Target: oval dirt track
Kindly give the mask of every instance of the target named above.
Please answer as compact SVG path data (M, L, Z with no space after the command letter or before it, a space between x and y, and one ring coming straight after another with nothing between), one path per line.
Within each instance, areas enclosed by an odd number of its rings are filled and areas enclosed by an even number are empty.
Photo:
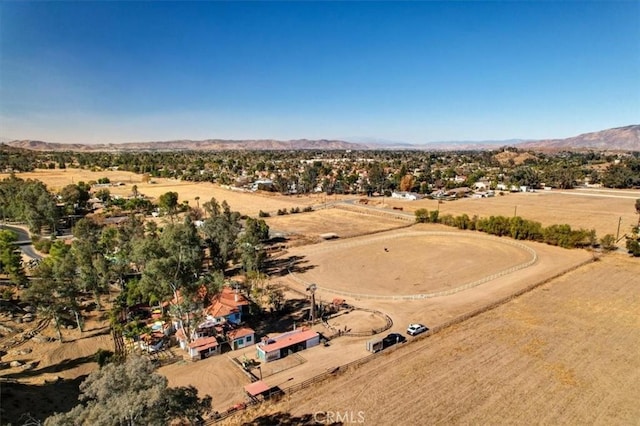
M295 279L308 283L314 282L321 288L335 293L364 298L426 298L449 294L485 283L492 279L529 266L536 262L537 256L533 249L512 240L502 239L475 233L414 231L397 231L344 241L328 242L312 248L307 247L304 253L310 267L304 274L296 274Z

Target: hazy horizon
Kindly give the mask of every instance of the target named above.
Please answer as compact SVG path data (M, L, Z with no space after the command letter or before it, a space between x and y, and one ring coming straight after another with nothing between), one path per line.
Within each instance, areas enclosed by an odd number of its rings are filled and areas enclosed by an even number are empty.
M62 143L118 143L191 139L276 139L385 140L394 143L421 144L454 141L495 141L519 139L559 139L635 123L640 115L640 25L640 2L83 2L26 2L0 2L0 137L4 140L39 140Z

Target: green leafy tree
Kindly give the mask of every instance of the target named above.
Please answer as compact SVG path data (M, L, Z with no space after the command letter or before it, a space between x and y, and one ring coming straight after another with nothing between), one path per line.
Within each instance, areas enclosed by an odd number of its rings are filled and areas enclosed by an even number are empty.
M48 226L53 232L59 215L56 205L56 199L54 195L50 193L42 182L34 181L29 180L22 186L17 194L17 204L20 211L18 219L26 221L29 227L30 232L34 234L40 234L43 227Z
M427 209L421 208L422 209L417 209L415 212L416 223L428 223L429 221L429 212Z
M635 257L640 257L640 241L637 239L627 239L626 243L626 247L629 253Z
M108 204L111 200L111 194L109 189L105 188L100 188L102 189L97 190L95 194L95 197L105 204Z
M177 212L178 204L178 192L168 192L161 195L158 200L158 205L162 211L166 212L172 219Z
M27 283L27 279L22 262L22 255L18 247L14 244L17 240L17 235L12 231L0 229L0 273L7 275L11 283L17 286L24 285Z
M195 424L199 416L211 411L211 397L198 398L195 387L168 388L166 378L153 372L153 366L149 360L139 357L130 357L124 364L109 363L102 368L90 374L80 386L80 400L84 403L78 405L69 412L52 416L45 421L46 426L89 424L99 426L169 425L178 420L185 420L191 424Z
M189 339L193 317L192 312L198 312L202 300L197 297L200 286L199 279L201 275L203 257L201 247L202 242L193 223L186 217L184 223L167 225L156 240L152 237L152 248L156 250L156 257L146 259L139 285L141 292L150 300L162 301L173 297L173 305L174 313L181 323L186 335Z
M210 265L213 269L222 270L226 269L229 262L235 260L236 244L241 227L239 222L240 218L240 213L232 212L226 201L220 205L213 197L209 202L205 203L204 207L208 214L201 229L203 234L204 241L209 253Z
M266 253L263 244L269 237L269 227L263 219L246 218L244 233L239 239L238 246L243 267L246 272L257 272L261 271L266 260Z
M612 164L606 168L603 175L602 180L604 186L612 188L627 188L633 185L634 178L634 174L632 170L628 168L623 164Z
M25 293L25 298L35 305L42 316L52 319L59 339L62 343L61 322L63 315L70 312L74 315L78 328L82 332L82 321L78 302L79 290L75 282L75 268L74 258L69 249L65 250L57 245L54 253L42 261L34 271L34 278Z
M88 218L83 218L77 222L73 229L73 233L76 238L72 245L72 250L77 267L77 282L87 291L91 292L99 309L101 309L100 295L106 290L112 276L108 261L105 257L105 252L108 253L108 248L101 244L102 229L100 225L93 220Z
M64 187L60 192L61 201L65 204L65 209L67 214L74 214L77 208L82 208L86 207L86 203L90 198L90 194L87 188L83 184L79 183L78 185L71 184Z

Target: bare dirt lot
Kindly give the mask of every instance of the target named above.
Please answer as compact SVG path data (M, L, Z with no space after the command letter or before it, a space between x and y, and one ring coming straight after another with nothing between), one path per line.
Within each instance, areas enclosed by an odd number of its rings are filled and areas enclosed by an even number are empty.
M0 423L27 424L28 417L22 417L30 414L41 419L56 412L67 411L77 404L78 388L81 381L92 371L98 368L94 355L99 348L113 351L114 347L110 332L110 328L103 314L94 310L86 317L85 330L82 334L76 329L62 331L64 343L57 342L55 331L51 325L37 334L36 338L27 340L18 346L11 345L2 359L7 368L0 370L0 378L4 381L0 384L2 413ZM35 323L23 324L19 327L5 318L1 321L2 325L27 331L35 327ZM8 367L12 361L19 361L22 366ZM3 339L2 345L10 345L10 339Z
M400 348L322 385L291 394L275 405L262 405L255 410L229 420L228 424L237 424L255 419L251 424L265 424L290 418L324 420L327 412L357 420L363 416L365 424L379 425L396 423L400 419L407 424L445 423L450 424L637 424L640 414L637 398L640 393L640 359L637 355L640 344L640 299L638 290L639 262L625 256L613 254L552 281L510 302L443 331Z

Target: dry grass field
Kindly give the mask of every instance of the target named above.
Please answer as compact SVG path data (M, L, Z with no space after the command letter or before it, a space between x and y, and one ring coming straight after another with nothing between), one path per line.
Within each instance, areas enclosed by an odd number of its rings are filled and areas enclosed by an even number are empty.
M111 183L121 183L125 185L112 186L108 188L112 195L131 196L133 184L137 186L138 192L154 200L164 193L171 191L177 192L179 196L179 202L187 201L191 207L201 205L215 197L218 202L226 200L233 210L238 211L244 214L257 217L260 210L274 214L280 209L303 208L310 205L320 205L327 202L327 197L319 195L299 196L284 196L267 193L254 193L228 190L212 183L196 183L171 179L153 178L148 182L143 182L142 176L133 173L118 171L103 171L95 172L87 170L69 168L65 170L38 170L34 172L16 174L18 178L39 180L45 183L50 190L57 191L70 184L76 184L81 181L87 182L94 181L106 177L110 179ZM340 197L331 196L329 201L337 201ZM0 179L7 178L9 174L0 174Z
M567 190L540 191L532 193L507 193L503 196L498 196L487 198L465 198L454 201L446 201L438 206L438 202L434 200L405 201L386 198L384 202L391 206L403 207L405 211L413 212L423 207L430 211L439 209L441 215L450 214L455 216L466 213L470 216L488 217L492 215L510 217L516 214L526 219L540 221L544 227L555 224L569 224L574 228L595 229L599 238L607 234L616 235L620 218L621 217L620 236L629 232L631 227L638 223L638 216L635 212L635 200L640 198L640 190L581 189Z
M322 385L291 394L275 405L266 405L229 420L226 424L269 424L269 420L288 418L308 418L316 413L329 412L364 416L364 423L374 425L396 424L400 418L404 424L637 424L640 417L640 358L637 351L640 346L640 304L639 290L640 262L622 255L613 254L552 281L510 302L436 334L400 348Z
M294 214L271 217L264 219L271 229L289 234L302 235L317 242L322 234L334 234L339 238L345 238L407 226L408 222L403 220L398 220L391 217L366 215L357 212L339 209L327 208L308 213Z

